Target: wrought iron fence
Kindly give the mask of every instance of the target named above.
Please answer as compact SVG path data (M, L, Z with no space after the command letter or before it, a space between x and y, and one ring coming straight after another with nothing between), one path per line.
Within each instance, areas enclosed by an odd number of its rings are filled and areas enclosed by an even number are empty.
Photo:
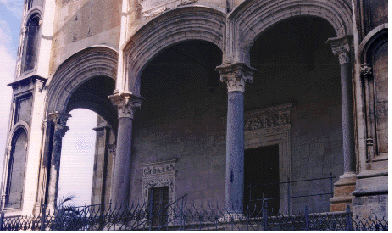
M207 205L203 206L187 205L184 201L184 197L174 203L168 205L154 214L150 205L143 203L137 203L126 208L116 207L110 204L104 205L94 205L82 207L69 207L60 209L54 214L46 213L45 207L39 216L18 216L6 217L2 214L0 220L0 230L8 231L31 230L71 230L75 231L84 230L200 230L248 230L246 231L261 230L326 230L330 231L335 230L388 230L388 223L386 219L379 219L373 218L363 219L353 218L350 208L348 206L346 211L334 213L313 214L309 214L307 205L304 208L304 213L296 215L281 215L269 216L267 208L257 209L258 213L248 214L236 213L232 210L221 209L218 205Z
M333 181L336 177L331 174L330 172L329 176L315 178L305 179L291 180L288 176L286 181L278 182L260 183L254 184L250 184L246 186L248 195L247 199L246 204L252 206L264 206L264 203L268 203L269 208L269 212L273 213L278 212L279 208L279 202L283 200L283 199L287 199L287 205L288 209L287 212L290 213L292 212L291 207L294 199L306 198L325 196L329 196L332 198L334 194L333 189ZM293 185L297 184L301 184L301 188L304 183L311 183L313 187L323 187L323 190L316 190L311 193L302 194L297 192L293 189ZM271 187L276 187L282 191L287 195L270 196L272 195L265 195L264 190L271 190ZM259 195L255 195L255 190L260 189L258 194ZM324 182L321 186L314 182L316 182ZM275 205L275 212L273 208Z

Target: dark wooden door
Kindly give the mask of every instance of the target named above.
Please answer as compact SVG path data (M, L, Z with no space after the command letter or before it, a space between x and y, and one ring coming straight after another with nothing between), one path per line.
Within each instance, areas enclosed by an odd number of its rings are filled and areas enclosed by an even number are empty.
M151 200L152 204L152 225L155 226L161 226L166 224L168 219L168 215L169 193L169 187L160 187L158 188L151 188L149 193L150 197L149 200Z
M279 145L272 145L263 147L245 150L244 190L244 207L245 209L249 208L253 210L260 210L263 204L263 199L268 205L269 213L274 214L279 213L280 203L280 188L279 181L280 183L279 170Z

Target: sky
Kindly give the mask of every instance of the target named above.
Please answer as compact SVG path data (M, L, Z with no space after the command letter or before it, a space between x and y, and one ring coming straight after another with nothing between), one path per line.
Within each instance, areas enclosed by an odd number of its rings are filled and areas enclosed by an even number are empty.
M95 131L91 130L96 126L97 118L96 114L89 110L82 110L78 109L70 112L72 116L66 124L71 128L65 135L63 142L59 183L59 198L71 195L75 195L74 204L77 205L90 204L91 194L92 175L95 141ZM21 19L23 11L23 0L0 0L0 120L0 175L3 171L3 161L7 138L7 132L12 95L12 88L6 85L10 83L14 80L14 73L17 51L19 43L19 34L21 26Z

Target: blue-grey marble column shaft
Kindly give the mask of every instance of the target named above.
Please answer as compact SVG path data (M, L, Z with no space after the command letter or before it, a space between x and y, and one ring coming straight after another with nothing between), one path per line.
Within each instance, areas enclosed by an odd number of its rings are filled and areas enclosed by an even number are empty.
M344 174L354 174L356 170L355 149L354 127L353 100L352 70L350 51L351 38L347 36L346 37L329 39L331 45L332 51L335 55L338 55L341 68L341 76L342 98L342 127L343 145L344 167Z
M116 153L114 167L113 181L111 191L111 198L112 202L117 208L122 207L127 207L129 202L130 184L131 151L132 139L132 123L136 109L141 108L141 99L132 95L131 93L123 93L115 95L109 97L113 103L118 108L119 120L117 139Z
M242 213L243 188L244 182L244 93L240 91L236 91L234 92L228 92L228 104L227 121L226 144L226 158L225 189L226 209L232 209L238 213Z
M228 90L228 105L227 120L226 143L226 162L225 185L225 208L229 213L242 214L243 212L244 176L244 102L245 82L253 82L253 69L244 64L230 64L217 67L221 77L221 81L226 82Z

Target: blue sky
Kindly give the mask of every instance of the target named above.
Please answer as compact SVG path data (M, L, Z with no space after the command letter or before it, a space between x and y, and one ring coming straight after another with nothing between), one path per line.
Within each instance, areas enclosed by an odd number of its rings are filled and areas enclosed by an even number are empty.
M88 110L75 110L70 113L73 117L66 124L71 128L66 134L63 140L63 145L61 163L59 186L59 197L65 196L71 194L76 195L75 202L76 205L90 204L93 162L95 139L95 132L91 129L96 126L96 114ZM12 82L14 78L15 61L19 44L19 34L21 26L21 19L23 11L23 0L0 0L0 110L0 174L2 174L3 166L3 159L6 145L9 114L9 110L11 105L12 89L6 85Z

